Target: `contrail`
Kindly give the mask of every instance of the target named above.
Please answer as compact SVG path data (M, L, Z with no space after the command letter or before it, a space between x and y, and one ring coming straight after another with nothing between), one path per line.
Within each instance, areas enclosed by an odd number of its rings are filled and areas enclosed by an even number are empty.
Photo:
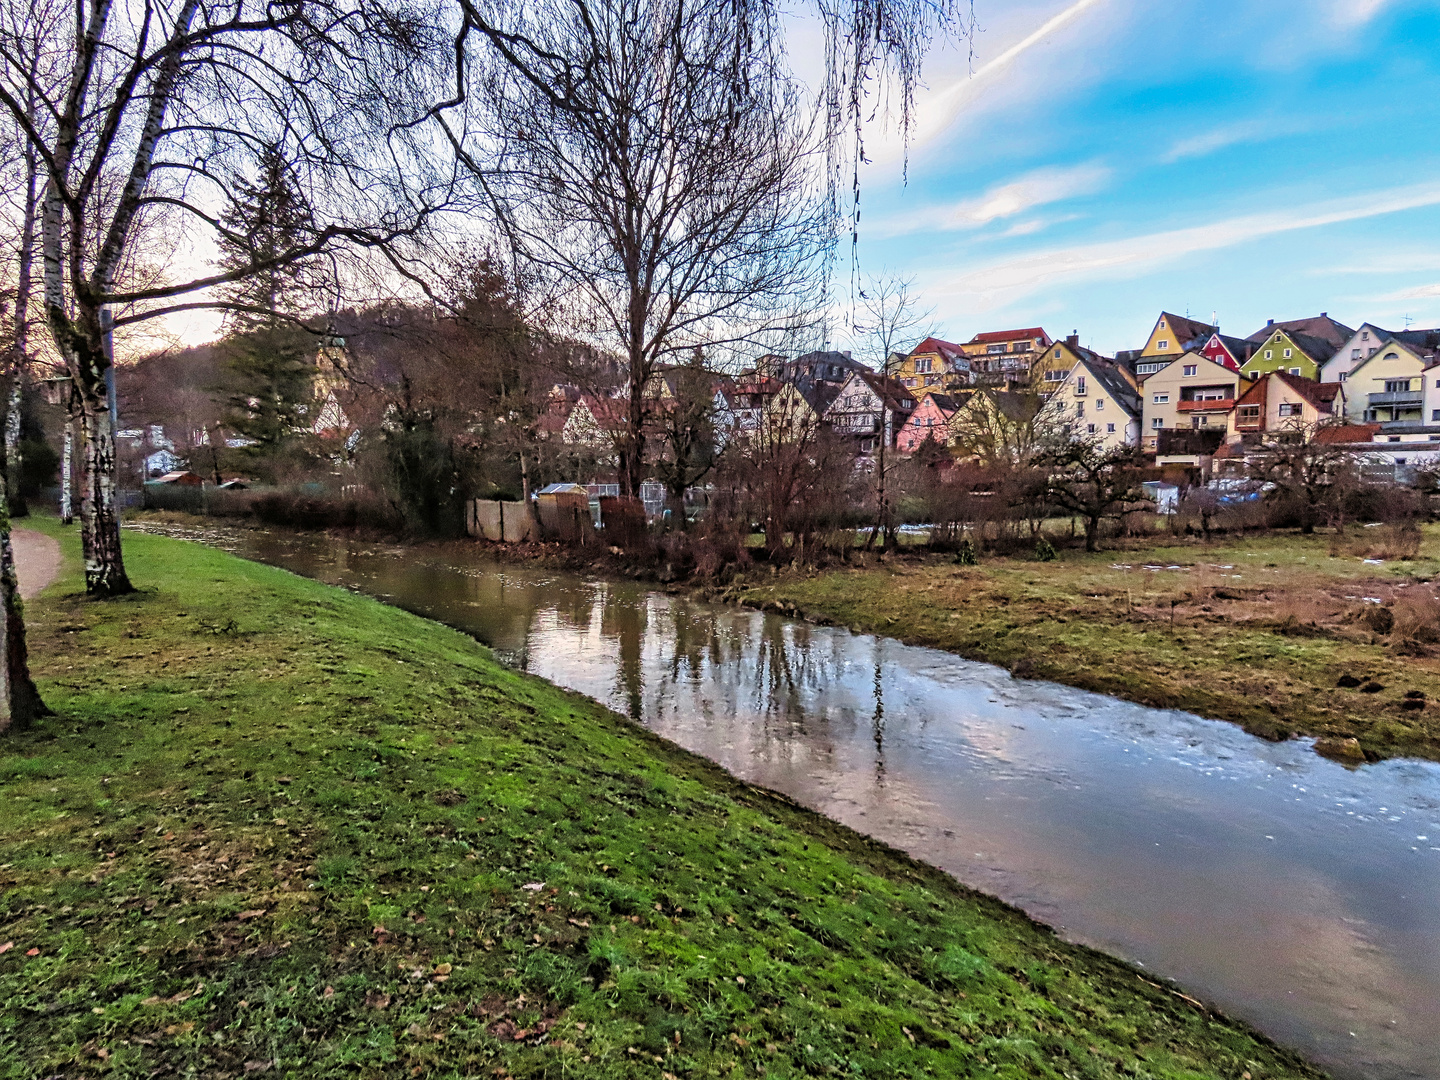
M922 141L936 134L950 123L967 93L978 87L991 74L1007 66L1018 57L1048 36L1076 19L1086 11L1105 0L1077 0L1073 4L1048 20L1032 33L982 66L970 75L958 80L926 102L924 107L935 119L921 125L925 130L919 133L917 141Z

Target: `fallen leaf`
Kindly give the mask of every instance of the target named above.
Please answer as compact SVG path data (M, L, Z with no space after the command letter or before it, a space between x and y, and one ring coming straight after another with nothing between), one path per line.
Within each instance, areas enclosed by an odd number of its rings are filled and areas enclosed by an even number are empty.
M266 914L266 909L251 909L240 912L237 917L239 920L243 921Z
M7 952L14 947L13 941L7 941L0 945L0 954Z
M154 1006L159 1004L162 1002L162 998L157 995L152 995L141 1002L142 1006Z
M182 1023L167 1026L164 1030L165 1034L169 1035L186 1034L193 1030L195 1026L194 1022L187 1021Z
M335 996L335 992L333 986L329 986L327 985L324 990L322 996L326 999L330 999Z
M735 980L738 985L742 986L746 985L746 979L742 976L737 976Z
M283 826L289 824L285 818L278 818L273 819L273 824L279 826Z
M541 891L544 887L544 882L533 882L531 883L527 883L521 886L523 890L530 891Z
M40 954L40 950L37 948L32 948L27 951L25 955L29 957L33 957Z
M380 993L372 991L366 995L365 1003L366 1007L382 1011L388 1008L391 998L389 994Z
M435 973L442 976L450 974L453 970L452 964L447 963L443 963L436 966Z
M252 1060L244 1063L243 1068L246 1073L268 1071L271 1067L271 1062L268 1060Z

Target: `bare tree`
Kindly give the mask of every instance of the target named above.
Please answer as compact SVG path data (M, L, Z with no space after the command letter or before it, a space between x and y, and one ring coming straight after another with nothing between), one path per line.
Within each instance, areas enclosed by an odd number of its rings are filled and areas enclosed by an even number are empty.
M891 550L897 543L893 508L887 489L888 473L887 454L895 433L896 419L889 398L894 373L904 356L897 350L911 342L922 340L931 333L930 311L920 311L918 299L913 292L913 279L883 276L873 279L860 291L857 307L856 336L882 377L880 433L874 473L878 518L867 539L866 549L873 547L878 535L882 533L884 550Z
M40 220L44 307L52 337L76 385L81 435L81 516L87 590L105 596L130 589L120 549L107 329L206 306L241 307L214 294L213 289L319 253L378 252L393 269L405 269L400 245L420 232L447 197L445 179L431 168L434 158L410 125L434 99L448 54L437 14L420 7L397 11L377 0L304 0L278 5L256 0L83 0L76 4L0 0L0 102L34 148L44 180ZM208 251L227 233L224 210L240 197L232 178L254 170L263 148L280 148L314 215L298 245L218 268L171 257L163 267L141 264L145 238L163 225L174 250ZM48 62L37 76L24 51L38 23Z
M1138 447L1122 446L1106 448L1099 440L1062 438L1049 441L1034 458L1034 464L1044 472L1046 497L1052 504L1080 517L1085 525L1085 551L1095 552L1101 523L1150 502L1141 484L1144 456Z
M1360 474L1352 446L1326 441L1322 432L1338 424L1334 420L1306 425L1295 419L1265 444L1247 455L1247 469L1250 480L1262 488L1266 502L1283 504L1289 503L1299 517L1302 534L1311 534L1319 523L1343 528L1346 502L1360 485Z
M627 367L626 434L621 448L621 473L627 494L637 494L646 458L648 387L657 369L679 354L761 340L818 299L827 248L827 209L819 194L821 158L797 88L768 57L749 49L730 0L602 0L482 9L466 3L468 18L487 48L473 50L474 77L467 100L438 115L486 197L489 210L521 262L561 299L560 309L576 328L622 356Z

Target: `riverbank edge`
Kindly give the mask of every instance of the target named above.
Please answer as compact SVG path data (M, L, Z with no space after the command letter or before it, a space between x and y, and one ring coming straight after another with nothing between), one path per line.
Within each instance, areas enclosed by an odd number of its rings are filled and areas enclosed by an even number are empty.
M87 1064L100 1070L114 1056L155 1061L159 1052L146 1053L159 1031L180 1032L175 1053L157 1060L173 1065L220 1064L206 1042L219 1030L262 1036L246 1020L265 1021L265 1014L253 1009L254 1001L284 996L276 990L294 978L298 961L324 1010L326 1017L307 1014L308 1005L281 1002L290 1016L307 1015L313 1032L336 1032L348 1025L389 1033L392 1056L403 1035L420 1022L393 1031L406 1017L381 1016L373 1002L401 992L373 964L349 960L341 944L350 935L381 936L374 944L391 968L398 951L405 967L419 956L433 973L426 987L439 993L468 989L451 972L470 970L469 994L483 997L487 989L502 988L507 997L518 993L523 1004L525 978L516 974L532 946L524 934L474 940L485 933L483 912L476 916L482 926L464 945L440 935L440 930L398 929L401 909L412 904L423 909L430 886L405 888L401 903L378 904L394 909L385 919L395 939L388 942L375 914L375 880L326 877L325 864L352 856L327 853L328 835L342 825L284 776L259 779L238 774L240 766L207 769L205 787L232 785L238 792L272 787L271 809L307 823L296 838L294 825L271 849L281 865L274 872L306 881L245 888L227 879L225 892L199 890L185 900L192 929L137 927L136 913L163 891L144 865L129 865L127 853L106 850L111 844L133 850L180 808L157 806L145 780L129 782L118 761L95 761L97 740L113 741L110 753L126 748L124 766L136 765L135 775L158 770L162 779L172 785L186 730L241 730L220 741L227 753L239 753L240 740L255 736L244 728L246 718L232 703L256 689L245 678L259 659L270 663L302 663L303 649L288 648L284 655L256 651L254 645L264 634L235 621L267 620L283 626L298 611L322 610L328 605L337 613L329 625L337 632L359 614L367 620L394 626L383 650L365 650L323 635L320 640L296 638L305 649L321 644L329 661L324 669L301 674L300 685L335 681L339 664L363 665L371 675L386 664L384 650L447 655L471 678L481 676L486 700L546 717L548 725L588 735L592 746L600 742L616 744L609 769L628 770L628 780L652 789L667 781L692 790L666 793L671 804L664 813L650 815L672 830L675 812L693 815L695 807L682 804L720 800L726 817L747 819L748 830L769 838L750 857L763 861L785 859L778 869L757 867L745 880L750 892L772 894L799 881L849 876L852 885L864 884L848 901L850 908L872 894L886 896L915 923L908 933L919 934L918 926L942 923L923 949L919 938L910 947L868 952L856 945L857 935L870 936L863 919L850 927L829 897L804 903L789 917L799 922L781 931L756 921L755 908L738 895L682 897L678 881L660 884L675 915L651 916L649 903L626 902L643 913L620 918L607 937L606 947L623 954L636 940L652 934L671 934L670 923L682 924L680 899L713 909L693 927L698 936L745 938L766 943L766 952L795 954L796 941L789 940L800 926L807 946L821 943L809 966L796 967L806 979L825 983L825 968L843 955L861 952L865 977L853 971L825 986L831 998L818 1014L839 1018L860 1007L888 1013L864 1038L875 1037L876 1067L859 1069L862 1075L920 1075L925 1061L952 1069L961 1048L973 1060L976 1045L992 1041L990 1053L1027 1040L1047 1056L1080 1054L1088 1075L1117 1075L1142 1061L1154 1076L1239 1076L1253 1069L1257 1077L1322 1075L1289 1051L1179 991L1153 982L1146 973L1105 953L1060 941L1050 929L1000 901L969 889L935 868L797 805L786 797L737 780L716 764L688 752L594 703L529 676L499 667L488 652L458 632L378 602L192 543L150 537L127 552L134 577L143 584L136 596L110 604L95 604L78 595L74 532L44 521L26 523L61 538L67 549L67 574L30 606L32 652L41 686L57 716L5 743L4 794L36 804L0 835L0 885L3 885L6 935L15 935L17 947L0 957L0 987L11 1004L0 1024L0 1061L16 1052L5 1075L27 1075L36 1062ZM574 990L556 1017L543 1013L532 1022L543 1027L543 1047L509 1037L528 1021L522 1006L509 1005L510 1016L487 1024L484 1011L472 1039L475 1053L506 1068L540 1063L547 1048L574 1057L579 1065L580 1050L593 1048L606 1020L616 1022L609 999L621 994L615 986ZM161 701L178 695L173 676L150 673L148 686L141 679L145 666L125 663L109 646L148 638L158 656L176 639L180 648L194 652L197 642L246 634L247 663L228 672L232 680L225 694L184 692L185 706L178 709L174 701L164 710L175 728L163 736L153 732L147 745L144 732L127 726L126 718L153 712ZM753 1003L736 1014L744 1023L730 1023L732 1040L717 1040L722 1049L676 1075L723 1075L748 1061L770 1067L772 1076L791 1074L781 1066L790 1059L798 1074L809 1072L810 1044L798 1044L793 1031L761 1049L755 1027L772 1029L760 1013L786 1013L784 992L764 998L773 1008L757 1009ZM188 799L189 829L198 830L213 844L234 843L254 827L235 818L233 800ZM194 938L217 932L222 946L228 935L249 931L246 970L237 981L194 952ZM606 865L604 878L572 874L574 884L655 894L657 868ZM88 891L70 882L55 883L53 863L83 865L90 889L98 883L105 892L137 893L120 897L126 906L116 913L93 898L83 907L53 901ZM403 786L390 792L407 814L429 815L456 823L472 810L471 802L488 798L483 791L451 803L451 797L417 801ZM516 881L541 873L543 866L517 867L507 880L486 879L492 895L503 891L510 909L503 919L516 920ZM877 974L882 967L910 997L883 1010L875 997ZM604 1070L591 1067L587 1075L654 1075L617 1049ZM79 805L94 804L99 816L71 837L69 846L60 839L67 827L56 823L76 812ZM131 955L118 982L125 991L116 1001L114 952L118 940L134 950L139 939L151 943L138 949L148 960ZM521 862L503 839L497 851L484 852L485 838L470 834L465 841L484 861L487 856ZM613 899L609 911L583 911L589 896L576 902L568 924L617 917ZM621 1039L633 1054L647 1023L621 1012L620 1025L637 1029ZM445 676L410 683L405 693L430 700ZM268 774L287 768L298 775L303 761L281 755L263 766ZM294 716L267 717L266 730L288 719L296 732L319 718L311 712L301 722ZM31 945L39 958L66 952L67 975L17 945ZM42 1010L36 992L54 994L55 986L37 987L42 982L71 983ZM180 633L152 628L155 618L189 620ZM95 687L113 663L112 682L123 693L108 695ZM760 997L766 972L753 973L747 994ZM319 899L322 908L308 923L296 916L308 912L307 900ZM981 1035L989 1020L1007 1027L1002 1037ZM988 1017L975 1015L989 1000L1006 1015ZM396 733L388 728L377 731L376 745L394 743ZM533 894L527 910L536 925L558 922L535 914ZM952 956L954 970L935 968L936 956ZM722 955L739 945L714 942L706 947ZM207 1041L186 1039L198 1023L207 1032ZM684 1063L673 1057L665 1040L665 1063L679 1070ZM1087 1027L1065 1017L1072 1010L1092 1019ZM77 644L82 633L100 641L100 649ZM98 857L91 836L79 834L98 824L94 837L101 837ZM713 910L728 905L733 911L723 923ZM463 1040L452 1025L445 1033L457 1047ZM36 852L37 837L46 836L49 853ZM349 743L349 724L341 724L340 742ZM730 954L728 962L740 966L744 950ZM102 1006L83 1009L103 991ZM191 993L188 985L199 977L205 985ZM514 742L514 732L495 737L502 743ZM434 730L420 733L433 749ZM914 980L930 964L928 982ZM1025 1075L1061 1075L1048 1068ZM946 941L952 944L940 954L933 947ZM276 816L275 824L284 833L287 822ZM560 881L551 862L548 879ZM546 807L547 812L562 813L560 804ZM309 939L294 949L289 939ZM570 952L586 944L571 939ZM253 1051L236 1047L229 1057ZM190 948L180 948L178 941L190 938ZM235 963L237 955L228 952L225 962ZM648 814L643 799L636 813ZM622 847L636 841L622 835Z

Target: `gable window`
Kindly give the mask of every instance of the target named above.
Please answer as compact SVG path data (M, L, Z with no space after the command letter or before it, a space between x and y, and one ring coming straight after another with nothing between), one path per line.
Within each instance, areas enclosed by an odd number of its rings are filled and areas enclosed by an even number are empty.
M1153 404L1164 404L1169 402L1169 397L1168 393L1157 393L1153 395Z
M1105 399L1102 398L1095 401L1095 409L1099 411L1103 410L1105 405Z
M917 374L924 374L932 371L933 359L926 356L926 358L920 358L915 360L915 370Z
M1359 359L1361 356L1361 349L1357 348L1353 348L1351 351L1351 359Z
M1196 375L1198 370L1198 365L1184 365L1183 370L1183 376L1187 377Z
M1136 365L1136 371L1137 375L1143 375L1152 374L1162 369L1165 365L1162 363L1142 363Z
M1391 360L1398 359L1398 353L1392 352L1385 354L1384 359Z
M1289 374L1296 376L1301 376L1301 369L1297 367L1293 367L1289 369Z
M1273 350L1266 349L1265 354L1265 359L1268 360L1273 358Z
M1158 329L1163 330L1167 327L1164 319L1161 319L1158 324Z
M1051 369L1045 372L1045 381L1050 382L1060 382L1065 380L1069 373L1068 371Z
M1078 395L1084 395L1086 392L1086 381L1084 376L1079 376L1076 381L1075 393Z
M1347 372L1340 372L1338 375L1338 381L1342 383L1347 381L1349 373ZM1437 386L1440 386L1440 383L1437 383Z
M1084 401L1078 401L1075 403L1076 407L1076 416L1084 416L1084 408L1085 404Z
M1287 348L1283 350L1283 357L1287 359L1291 358L1293 354L1293 350L1291 348Z
M1096 425L1092 423L1088 425L1088 434L1092 435L1096 434Z
M1278 415L1282 417L1297 416L1301 416L1301 406L1297 403L1281 402L1278 407Z
M1162 339L1157 342L1157 348L1163 350L1169 348L1169 341L1165 339Z
M1054 358L1058 360L1062 358L1062 350L1057 347L1054 353Z
M1116 430L1116 425L1113 423L1107 423L1107 433L1113 434Z
M1362 331L1361 336L1361 340L1368 341L1370 337L1369 331Z

